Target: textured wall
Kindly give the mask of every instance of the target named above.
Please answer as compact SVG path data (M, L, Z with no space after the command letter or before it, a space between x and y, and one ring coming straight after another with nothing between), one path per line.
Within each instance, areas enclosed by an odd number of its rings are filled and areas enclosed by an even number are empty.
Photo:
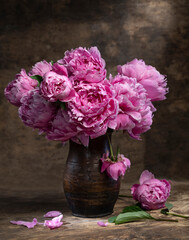
M47 190L62 191L62 178L64 163L66 159L68 148L68 143L63 148L60 142L50 142L22 124L17 113L17 108L9 104L4 97L3 90L21 68L29 69L36 62L44 59L49 60L56 60L61 58L66 50L80 46L87 47L95 45L100 49L102 56L106 61L108 71L115 74L117 65L131 60L136 57L144 59L147 64L153 65L163 74L167 75L170 92L167 96L167 100L155 104L158 110L155 114L151 131L145 134L142 141L137 141L117 133L112 137L115 144L119 144L123 153L131 159L132 167L124 180L132 182L137 179L139 175L144 168L151 170L158 176L176 179L183 179L188 177L188 160L189 150L187 133L188 129L188 102L189 98L188 79L188 64L187 60L188 50L187 40L188 34L188 10L189 2L185 0L168 1L154 0L119 0L115 1L59 0L35 0L31 1L1 0L0 29L0 80L1 84L0 101L0 132L1 136L0 149L1 153L0 160L0 188L12 191L20 189L36 190Z

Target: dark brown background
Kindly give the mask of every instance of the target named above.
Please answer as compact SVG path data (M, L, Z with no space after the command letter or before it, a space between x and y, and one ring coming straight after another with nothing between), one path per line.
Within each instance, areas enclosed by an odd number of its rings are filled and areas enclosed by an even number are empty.
M113 139L115 145L120 144L121 152L131 159L132 167L123 180L132 183L136 182L142 170L147 169L151 170L156 176L179 180L187 179L189 172L188 158L189 154L188 129L189 96L188 81L188 25L189 19L188 14L189 0L183 0L158 0L112 0L106 1L72 0L35 0L31 1L1 0L0 14L0 80L1 84L0 101L0 131L1 137L0 148L1 152L0 159L0 189L14 192L19 190L32 191L46 191L61 192L63 170L68 150L68 143L63 148L60 142L50 142L36 132L23 125L18 116L16 107L8 103L4 97L3 90L21 68L29 69L36 62L44 59L56 61L61 58L66 50L80 46L86 47L97 46L101 52L103 57L106 61L108 72L116 74L116 65L122 64L135 58L144 59L146 63L154 66L163 74L167 75L170 92L167 96L167 100L155 104L158 110L155 114L151 130L143 135L143 141L137 141L118 133L114 134Z

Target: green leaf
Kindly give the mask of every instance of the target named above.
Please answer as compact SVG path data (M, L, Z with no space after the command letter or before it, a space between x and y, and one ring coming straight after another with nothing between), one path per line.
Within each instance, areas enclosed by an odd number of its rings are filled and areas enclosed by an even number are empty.
M166 202L165 205L168 210L171 210L173 208L173 204Z
M173 205L170 203L165 203L166 208L162 209L161 212L162 214L175 216L178 217L184 218L188 219L189 217L189 216L184 215L175 213L173 212L169 212L169 210L173 208Z
M130 211L132 212L127 212L119 214L117 217L115 221L115 224L120 224L130 222L138 221L142 219L153 219L153 217L148 213L144 211L136 211L134 212Z
M33 75L35 76L30 76L30 78L35 79L39 82L39 85L43 80L43 78L39 75Z
M115 223L115 219L116 221L117 216L113 216L109 218L108 221L110 223Z
M169 210L173 208L173 205L170 203L165 203L166 208L162 209L161 212L163 214L169 215L168 214Z
M66 110L66 103L64 102L62 102L58 100L57 99L56 104L57 106L62 108L62 109Z
M128 212L132 212L145 211L137 205L133 205L131 206L126 206L122 211L122 213Z
M54 61L52 60L50 61L53 66L54 62Z
M66 110L66 103L64 102L62 102L60 106L65 110Z

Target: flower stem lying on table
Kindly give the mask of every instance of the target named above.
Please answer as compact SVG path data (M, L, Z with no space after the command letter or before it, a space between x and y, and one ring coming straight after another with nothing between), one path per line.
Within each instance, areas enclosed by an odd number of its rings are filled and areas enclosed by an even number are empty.
M123 197L130 198L134 198L132 196L128 195L124 195L120 194L120 195L117 196L119 197Z
M170 203L165 203L166 208L161 210L161 213L166 215L170 215L179 217L189 219L189 216L184 215L171 212L169 212L173 207L174 206Z
M189 216L187 216L175 213L170 212L166 212L166 213L163 211L160 212L166 215L170 215L179 217L189 219Z

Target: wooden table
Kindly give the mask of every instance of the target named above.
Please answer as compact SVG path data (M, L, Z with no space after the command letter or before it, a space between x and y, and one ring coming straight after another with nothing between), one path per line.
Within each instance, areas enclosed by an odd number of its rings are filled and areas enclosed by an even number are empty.
M73 217L67 206L67 205L62 193L57 193L53 195L52 193L20 192L15 192L1 191L0 206L0 240L55 240L64 239L69 240L76 239L80 240L93 239L97 240L108 239L106 240L113 239L117 240L128 239L136 240L145 239L157 239L172 240L189 239L189 220L178 218L179 222L158 222L151 220L144 220L140 222L136 222L119 225L110 224L106 227L101 227L97 225L97 221L102 220L106 222L109 216L101 218L83 218ZM51 230L38 224L34 229L27 229L26 227L13 225L8 222L11 220L20 220L31 221L35 216L39 222L44 221L43 215L50 210L60 210L64 215L63 221L64 223L59 229ZM174 206L173 210L176 212L189 215L189 182L176 182L172 181L172 191L169 200ZM124 206L130 205L135 202L131 199L127 198L119 198L115 206L114 215L120 212ZM151 211L151 214L156 217L162 217L175 219L175 217L161 215L159 210ZM122 194L129 194L129 189L131 185L127 184L121 191Z

